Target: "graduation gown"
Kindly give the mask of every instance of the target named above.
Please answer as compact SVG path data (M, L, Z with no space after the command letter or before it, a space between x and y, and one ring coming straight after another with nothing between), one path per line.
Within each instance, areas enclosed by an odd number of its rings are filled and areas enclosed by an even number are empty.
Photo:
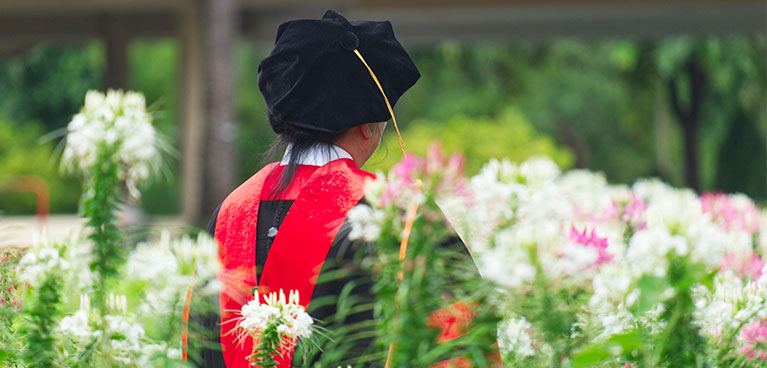
M329 296L338 296L350 282L355 282L351 292L360 303L374 303L376 297L371 293L372 275L360 267L353 268L342 277L326 282L317 282L326 273L353 262L360 245L347 239L352 226L347 222L348 212L363 200L365 181L376 177L357 168L349 157L325 162L315 162L311 165L299 165L293 181L277 198L271 198L272 191L264 188L275 188L284 167L274 163L264 168L232 192L216 210L208 229L219 243L223 269L218 278L223 287L218 299L220 315L203 318L201 324L209 330L220 330L220 349L202 350L204 367L249 368L247 360L252 351L252 342L249 338L242 343L238 343L232 330L236 323L226 323L236 316L242 305L253 299L253 291L256 287L261 294L281 290L299 290L300 302L315 320L325 320L334 315L337 309L331 304L316 308L310 306L312 301ZM369 309L345 317L344 323L353 323L373 319L373 312ZM371 339L358 341L350 352L353 356L368 352L375 342ZM279 360L281 368L299 366L290 353Z

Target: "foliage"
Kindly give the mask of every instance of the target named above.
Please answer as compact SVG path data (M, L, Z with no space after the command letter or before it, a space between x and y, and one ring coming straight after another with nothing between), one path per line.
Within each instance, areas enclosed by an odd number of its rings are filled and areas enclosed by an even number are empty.
M547 46L530 46L535 54L518 65L520 82L527 88L512 100L536 128L557 138L558 142L571 148L575 154L577 167L605 172L609 179L620 182L629 182L638 177L658 175L653 151L654 131L652 127L655 102L651 76L636 80L629 79L631 68L639 57L638 53L641 43L621 40L613 40L602 42L588 42L566 39Z
M515 161L521 161L534 156L548 156L563 167L570 167L573 163L573 154L567 149L558 147L552 138L536 131L519 113L512 109L500 112L496 118L455 116L442 123L425 120L414 120L403 134L407 150L419 155L425 154L428 147L437 136L445 150L452 152L460 152L466 157L466 168L469 173L475 173L491 158L506 157ZM389 135L384 139L383 146L374 155L366 166L368 170L388 170L401 159L400 149L392 128Z
M23 303L22 297L25 292L25 287L19 283L15 269L17 263L22 254L20 251L11 249L0 250L0 283L0 323L4 328L0 330L0 357L8 367L19 367L22 342L14 338L18 332L18 323L14 323L18 320L18 312L21 310Z
M237 80L235 86L236 90L234 103L237 117L238 172L238 183L245 180L262 167L263 155L269 148L275 135L266 119L266 107L258 86L258 62L268 55L268 49L248 43L241 42L236 45L235 52L235 61Z
M19 190L30 191L31 187L22 187L20 181L23 176L37 176L43 179L47 184L50 192L51 212L58 213L70 213L75 211L77 207L77 199L80 193L78 183L74 180L62 177L55 163L51 158L54 150L54 144L49 141L43 141L39 138L44 132L39 124L32 122L20 124L0 118L0 166L2 170L0 174L0 215L11 215L31 213L35 213L37 208L34 194L27 192L19 192Z
M71 117L78 109L82 102L82 97L87 90L101 87L102 76L105 66L104 45L96 42L82 44L68 45L41 45L30 50L21 57L0 60L0 111L12 121L25 122L35 122L43 125L43 132L49 132L65 126Z
M148 108L152 112L153 124L161 136L168 137L169 143L172 147L181 147L183 126L180 114L179 92L181 87L181 72L177 65L180 60L180 46L171 39L153 39L136 41L131 43L128 51L129 73L128 87L143 94L151 104ZM171 160L167 163L169 172L163 177L148 183L142 190L142 207L150 214L172 214L180 212L179 201L179 160ZM151 66L147 64L146 60L152 60Z
M27 366L37 368L49 367L53 366L56 359L56 354L54 346L54 330L60 315L61 289L61 279L53 273L48 273L44 280L34 292L34 297L28 301L29 307L25 310L29 320L22 332L26 339L26 349L23 353L23 359Z

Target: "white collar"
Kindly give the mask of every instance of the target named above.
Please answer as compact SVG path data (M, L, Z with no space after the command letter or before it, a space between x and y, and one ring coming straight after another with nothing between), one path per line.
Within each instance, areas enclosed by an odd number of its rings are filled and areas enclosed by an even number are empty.
M309 149L299 158L297 163L301 165L322 166L332 161L339 159L354 159L347 151L336 145L314 145ZM281 161L280 166L288 165L292 148L292 144L288 144L284 155Z

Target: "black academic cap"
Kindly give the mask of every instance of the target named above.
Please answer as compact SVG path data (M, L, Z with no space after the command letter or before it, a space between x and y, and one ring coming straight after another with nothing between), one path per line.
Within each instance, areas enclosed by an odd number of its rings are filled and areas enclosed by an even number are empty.
M258 84L270 113L283 123L322 132L337 133L361 124L386 121L391 118L385 99L365 65L353 51L357 49L378 79L392 107L404 92L414 85L421 75L413 61L395 37L390 21L360 21L350 22L340 14L329 9L321 20L309 19L291 20L280 25L277 32L274 48L269 56L260 63L258 71ZM272 125L273 131L283 133L284 127Z

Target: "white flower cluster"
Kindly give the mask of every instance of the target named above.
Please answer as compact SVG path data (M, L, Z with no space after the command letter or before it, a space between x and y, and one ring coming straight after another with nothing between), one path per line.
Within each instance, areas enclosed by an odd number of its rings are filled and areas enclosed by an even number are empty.
M348 218L351 225L351 230L349 234L349 240L356 240L361 239L367 242L371 242L377 240L381 233L381 228L382 224L385 219L385 214L383 210L373 208L364 204L359 204L349 211Z
M121 166L120 174L132 196L137 197L141 194L136 187L139 182L148 178L160 163L160 150L161 144L151 123L151 115L147 112L144 95L134 92L123 92L119 90L109 90L106 94L96 91L88 91L85 97L85 103L80 112L73 117L67 128L66 146L63 152L62 163L65 168L71 171L77 169L85 173L96 164L102 149L106 149Z
M19 280L32 286L38 286L46 275L51 274L61 277L63 275L67 275L72 271L78 276L82 265L75 258L76 264L72 265L70 254L77 245L87 243L81 240L78 234L69 234L67 239L52 239L44 228L40 233L35 233L33 239L33 246L25 250L24 255L18 263L19 271Z
M757 280L744 280L731 273L718 275L715 280L715 286L713 292L701 286L695 287L695 301L697 309L695 314L696 322L704 333L716 341L729 334L734 330L751 321L762 319L767 319L767 266L762 269L762 276Z
M141 281L146 294L138 310L143 313L166 313L173 309L190 285L200 286L196 291L208 295L220 291L220 285L215 276L220 268L220 264L217 252L218 248L214 240L206 234L199 234L196 240L187 236L172 238L168 230L162 232L158 242L143 243L139 244L129 257L126 266L127 275L129 279Z
M19 276L19 280L27 283L31 285L38 285L41 281L45 274L49 272L64 271L69 269L69 262L61 257L59 248L52 247L38 248L35 252L27 252L18 263L22 267L22 271Z
M108 305L114 314L103 315L103 323L96 310L91 308L89 296L83 294L80 298L80 309L71 315L62 318L57 328L57 332L64 342L68 341L72 343L62 345L66 355L84 352L93 348L93 344L104 338L108 339L108 351L100 352L108 354L114 361L122 366L148 366L152 358L162 353L171 359L180 359L180 350L167 347L166 343L159 343L149 340L142 325L126 316L127 308L125 296L110 294Z
M279 294L275 292L264 296L264 303L259 302L257 294L255 299L244 305L241 310L242 317L238 324L239 329L258 341L263 332L270 326L276 325L277 331L281 338L286 337L295 343L296 339L308 338L312 332L313 320L299 303L299 296L297 291L291 290L287 299L284 293L281 289Z
M767 317L767 268L764 261L767 254L767 211L759 212L753 202L744 195L706 194L699 197L690 190L673 188L657 180L639 180L631 187L608 184L603 175L575 169L562 175L552 161L537 158L518 165L505 160L491 160L471 181L471 205L467 208L454 207L445 213L470 248L483 276L495 282L511 299L524 297L533 288L535 279L542 276L550 286L566 289L576 288L588 294L588 304L583 307L578 323L598 328L597 339L603 339L642 324L652 324L651 330L658 332L665 322L659 319L663 307L659 303L643 316L636 317L631 311L640 294L638 282L643 276L666 277L669 270L669 254L681 257L691 264L704 265L707 271L719 271L712 292L701 286L695 286L696 322L708 336L720 338L739 327ZM501 340L520 357L530 354L527 331L535 328L518 316L513 316L500 329ZM674 295L673 288L661 293L661 301Z
M507 354L512 352L521 357L533 356L537 353L533 347L533 340L530 335L533 326L523 318L509 318L499 325L499 344L502 352Z

